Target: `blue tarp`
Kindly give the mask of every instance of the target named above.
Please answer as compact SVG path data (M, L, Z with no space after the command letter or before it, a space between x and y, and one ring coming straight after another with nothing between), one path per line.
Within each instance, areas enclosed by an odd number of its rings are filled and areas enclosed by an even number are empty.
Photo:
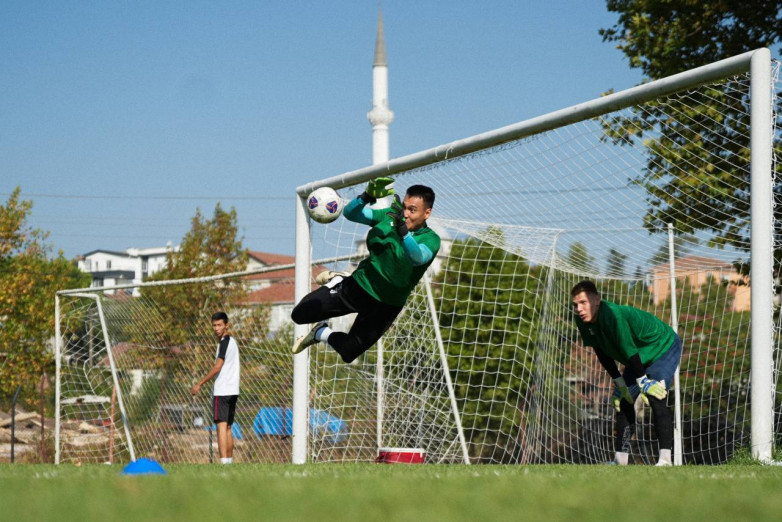
M258 437L266 435L285 436L292 435L293 414L292 408L278 407L262 407L254 419L253 429ZM328 441L335 442L341 441L347 435L347 422L322 410L311 408L309 412L309 427L312 434L320 436L325 434Z

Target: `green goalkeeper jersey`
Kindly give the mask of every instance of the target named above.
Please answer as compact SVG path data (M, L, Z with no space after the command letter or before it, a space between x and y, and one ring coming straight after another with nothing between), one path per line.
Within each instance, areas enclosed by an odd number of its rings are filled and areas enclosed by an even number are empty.
M369 295L382 302L394 306L403 306L414 288L434 259L440 247L440 236L425 224L420 228L410 233L419 245L425 245L433 254L429 261L415 267L405 251L400 238L395 229L392 219L386 215L389 209L373 209L372 227L367 236L366 242L370 255L361 262L351 276Z
M675 333L671 327L652 314L629 306L620 305L602 299L595 323L587 323L576 316L576 322L585 346L590 346L601 351L615 360L625 365L634 354L638 353L644 366L651 364L670 348L675 338Z

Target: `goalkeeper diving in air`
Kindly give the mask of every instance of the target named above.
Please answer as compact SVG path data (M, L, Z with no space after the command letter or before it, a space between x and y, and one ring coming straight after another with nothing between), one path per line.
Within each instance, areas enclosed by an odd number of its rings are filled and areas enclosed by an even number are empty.
M322 286L301 299L292 311L291 318L297 324L315 324L309 332L295 341L291 352L298 354L308 347L319 342L325 342L348 363L354 360L374 345L391 325L403 308L408 297L434 259L440 247L440 236L428 226L426 220L430 217L435 198L434 190L426 186L416 185L409 187L402 202L390 185L394 179L382 177L370 181L363 193L346 205L342 215L348 220L370 226L366 241L369 256L361 261L352 274L328 271L318 274L315 281ZM329 328L327 319L346 315L352 313L358 313L348 333L334 331ZM391 208L374 209L366 206L393 194L394 198Z
M682 354L682 341L671 327L652 314L629 306L619 305L601 298L594 283L590 281L582 281L572 288L571 295L577 326L585 346L591 346L599 361L614 381L614 391L610 401L616 410L615 421L615 464L628 465L630 440L635 431L635 416L634 402L640 393L645 403L651 407L660 450L657 466L672 466L671 452L673 445L673 417L666 401L667 392L666 383L671 383ZM624 365L624 371L620 373L616 361Z

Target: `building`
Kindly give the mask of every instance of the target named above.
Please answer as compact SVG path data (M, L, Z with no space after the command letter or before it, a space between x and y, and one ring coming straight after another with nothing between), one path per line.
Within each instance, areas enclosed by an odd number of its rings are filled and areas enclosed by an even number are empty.
M751 306L751 296L750 287L745 276L738 273L732 263L701 256L692 255L679 258L675 260L675 273L677 280L686 278L689 285L697 292L711 278L717 281L729 283L728 288L734 297L730 311L749 311ZM670 263L665 263L650 267L649 274L651 280L650 289L655 305L662 303L670 296Z
M253 275L247 277L251 290L242 304L249 305L256 305L267 304L271 306L271 314L269 328L273 333L286 324L290 323L290 314L294 305L294 283L295 279L293 265L296 257L291 256L252 251L248 251L248 271L261 269L269 267L291 265L287 268ZM313 270L313 274L325 269L321 267Z
M179 246L172 247L170 242L168 246L142 249L136 248L129 248L123 252L101 249L95 250L78 257L78 268L92 276L91 288L105 287L128 284L137 284L143 282L151 275L165 267L167 255L170 251L178 252ZM113 294L114 290L110 290L106 293Z
M178 247L165 247L142 249L130 248L123 252L99 249L89 252L78 259L79 269L92 275L92 288L109 287L127 284L138 284L144 282L148 277L166 266L167 255L168 251L178 251ZM290 322L290 313L294 304L294 257L285 255L254 251L248 251L248 263L246 268L248 272L272 267L291 265L287 268L245 276L251 290L243 304L248 305L271 304L271 330L275 331L280 327ZM326 268L322 266L315 266L312 277ZM139 295L138 288L128 292L135 296ZM120 290L107 290L106 294L113 295Z

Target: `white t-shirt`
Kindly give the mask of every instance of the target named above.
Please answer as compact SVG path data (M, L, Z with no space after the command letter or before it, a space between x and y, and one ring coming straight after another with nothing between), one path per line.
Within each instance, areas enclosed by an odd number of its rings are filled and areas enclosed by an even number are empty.
M224 359L223 365L215 380L213 392L213 396L230 396L239 394L240 374L240 363L238 346L235 340L227 334L219 342L216 355L216 359Z

